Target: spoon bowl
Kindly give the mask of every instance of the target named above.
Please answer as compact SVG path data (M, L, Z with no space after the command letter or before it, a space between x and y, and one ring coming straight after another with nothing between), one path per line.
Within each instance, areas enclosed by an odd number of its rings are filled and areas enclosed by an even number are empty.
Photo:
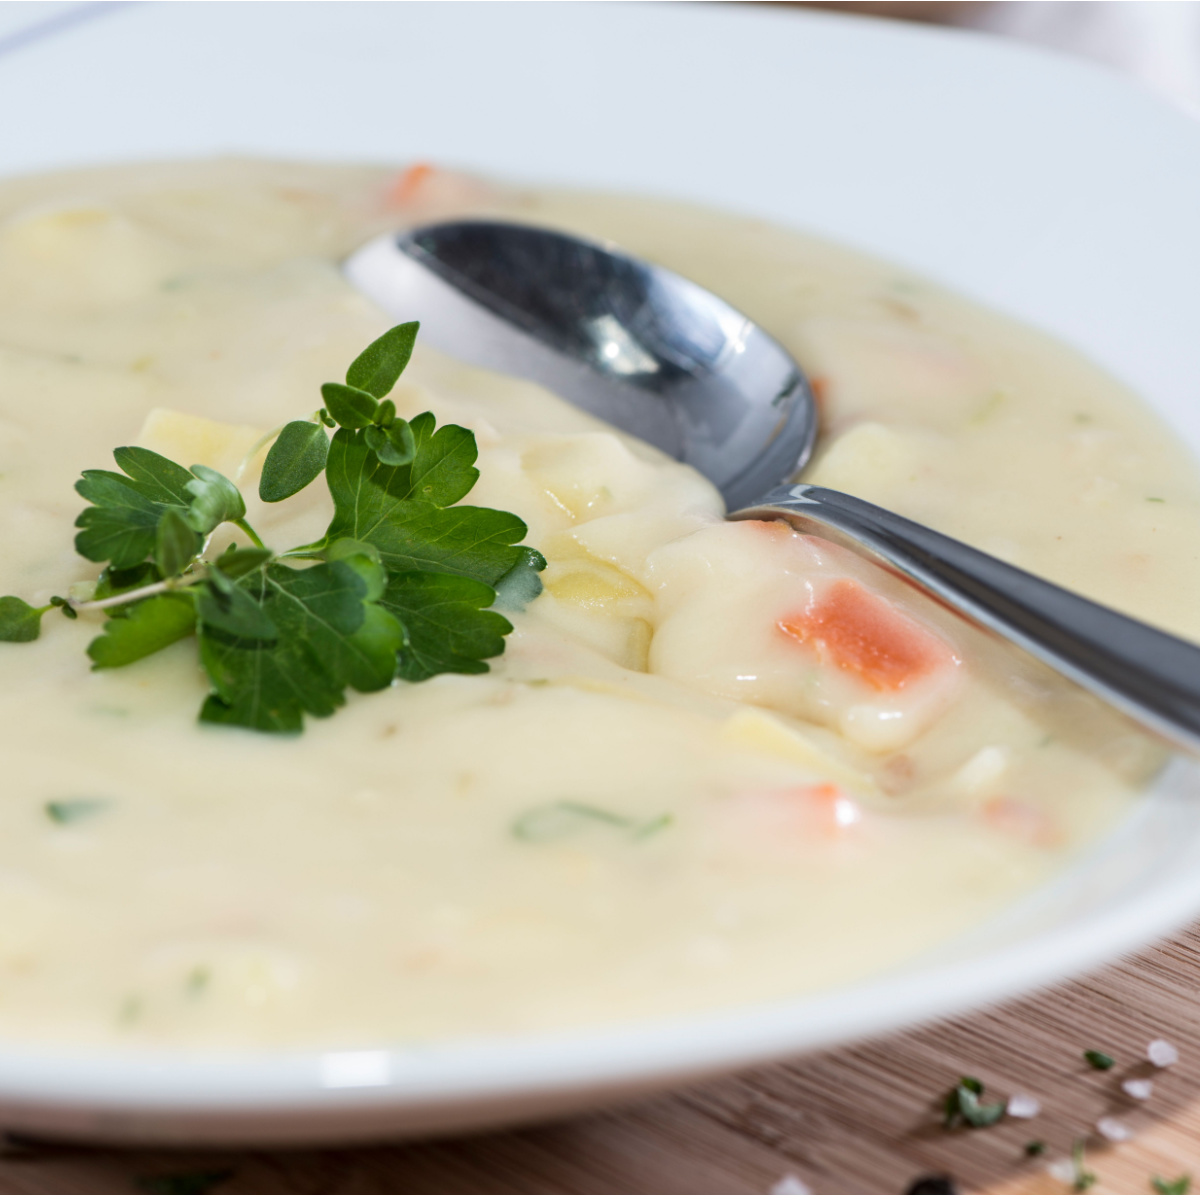
M389 312L420 313L422 340L471 364L537 380L570 402L694 467L717 486L731 512L759 500L771 488L798 473L811 456L817 430L817 412L807 380L788 352L745 315L689 280L606 245L541 228L491 221L463 221L437 224L375 239L349 259L344 269L352 282Z
M608 246L550 230L507 222L463 221L437 224L376 238L350 257L344 268L350 281L394 318L420 318L425 339L462 360L539 382L585 410L696 468L719 488L734 519L785 520L802 532L830 539L883 565L961 615L1048 665L1177 747L1200 754L1200 647L1132 619L887 510L836 491L792 482L811 454L818 426L814 398L802 371L780 345L729 304L679 275Z

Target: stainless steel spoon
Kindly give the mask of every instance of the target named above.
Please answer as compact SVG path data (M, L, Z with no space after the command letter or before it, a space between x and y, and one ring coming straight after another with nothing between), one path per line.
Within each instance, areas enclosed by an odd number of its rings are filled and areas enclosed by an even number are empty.
M695 467L720 489L733 519L785 519L799 530L841 544L895 571L975 623L1007 639L1181 748L1200 754L1200 648L1098 604L870 503L829 489L790 482L810 458L817 431L817 412L807 379L785 350L748 318L693 282L608 246L536 227L491 221L457 221L381 236L351 256L344 268L349 280L391 316L422 321L422 339L464 361L534 380L594 415Z

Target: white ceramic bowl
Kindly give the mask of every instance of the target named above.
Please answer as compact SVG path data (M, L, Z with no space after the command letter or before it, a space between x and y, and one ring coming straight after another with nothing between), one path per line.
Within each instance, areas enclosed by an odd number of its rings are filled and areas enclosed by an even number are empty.
M984 37L802 13L707 5L313 4L10 6L0 16L0 174L124 159L228 152L389 162L426 158L515 178L682 197L799 225L887 256L1061 336L1137 388L1200 450L1200 127L1103 70ZM1200 912L1200 774L1176 760L1132 821L1086 862L998 922L924 959L852 988L684 1020L543 1037L297 1054L112 1056L0 1047L0 1127L87 1138L237 1141L337 1139L445 1131L555 1114L963 1009L1077 972L1139 945Z

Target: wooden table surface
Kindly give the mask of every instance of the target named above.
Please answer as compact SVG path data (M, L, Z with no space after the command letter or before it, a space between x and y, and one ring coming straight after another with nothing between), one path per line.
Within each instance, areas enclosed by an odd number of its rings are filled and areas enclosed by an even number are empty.
M1151 1177L1194 1174L1200 1188L1200 930L1199 926L1113 968L1025 999L906 1033L747 1072L624 1108L512 1132L412 1143L309 1150L112 1150L12 1141L0 1153L0 1190L7 1192L124 1192L135 1191L443 1193L764 1193L789 1173L817 1193L903 1193L917 1177L949 1174L963 1192L1067 1193L1073 1189L1043 1169L1066 1158L1075 1139L1087 1137L1086 1167L1097 1175L1096 1193L1148 1194ZM945 1131L938 1106L947 1089L964 1073L986 1084L985 1098L1021 1092L1041 1100L1041 1115L1027 1121L1007 1117L991 1128ZM1178 1047L1180 1062L1158 1071L1145 1061L1145 1047L1159 1037ZM1135 1135L1115 1146L1096 1133L1096 1121L1116 1115ZM1151 1099L1134 1101L1120 1089L1123 1079L1153 1078ZM1117 1064L1101 1072L1083 1062L1083 1049L1106 1050ZM1034 1139L1048 1144L1044 1157L1030 1160L1023 1149Z

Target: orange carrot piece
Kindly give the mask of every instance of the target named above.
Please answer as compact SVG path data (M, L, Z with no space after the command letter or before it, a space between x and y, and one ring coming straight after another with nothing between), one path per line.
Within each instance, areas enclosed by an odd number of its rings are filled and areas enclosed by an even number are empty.
M386 199L389 205L402 206L412 203L436 170L430 163L420 162L412 165L400 174L388 189Z
M988 826L1017 840L1036 847L1051 848L1060 844L1063 839L1063 833L1048 815L1026 802L1007 795L993 797L985 804L982 811L982 818Z
M854 581L839 579L806 610L779 620L778 629L801 644L816 643L840 670L856 675L877 691L897 691L951 660L949 649L924 629Z

